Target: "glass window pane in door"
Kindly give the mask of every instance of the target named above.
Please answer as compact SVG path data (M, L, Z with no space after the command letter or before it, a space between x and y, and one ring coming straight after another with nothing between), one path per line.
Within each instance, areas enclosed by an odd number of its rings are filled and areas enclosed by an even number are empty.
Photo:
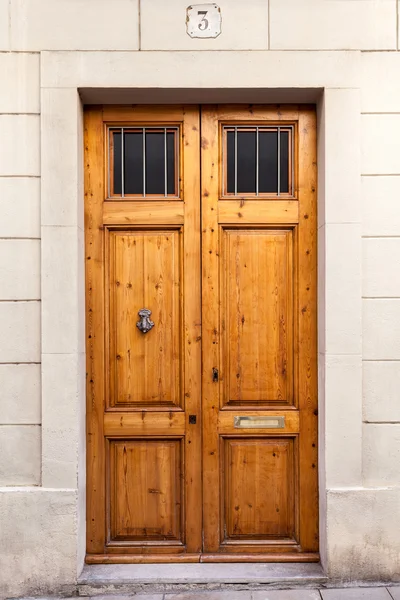
M121 133L114 131L109 133L112 138L113 164L113 188L112 193L116 195L122 193L122 179L121 160L122 156L121 145Z
M256 193L256 131L244 131L238 130L237 135L237 162L236 166L237 170L237 193Z
M167 134L167 194L178 196L177 183L175 159L175 146L176 134L172 131L168 131Z
M136 131L128 131L124 132L124 194L126 195L130 194L143 195L143 135L142 131L138 130Z
M280 131L280 164L281 162L280 171L280 193L289 193L289 131Z
M277 131L272 130L268 131L259 131L259 193L278 193L278 140Z
M146 131L146 149L145 153L146 169L146 188L145 193L148 194L165 195L165 139L164 132L152 131Z

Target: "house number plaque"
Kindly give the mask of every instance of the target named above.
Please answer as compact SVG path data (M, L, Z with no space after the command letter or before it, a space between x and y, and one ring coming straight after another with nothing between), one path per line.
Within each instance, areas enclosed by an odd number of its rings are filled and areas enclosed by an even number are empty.
M221 32L221 14L220 7L215 4L196 4L188 7L186 21L188 35L193 38L215 38L219 36Z

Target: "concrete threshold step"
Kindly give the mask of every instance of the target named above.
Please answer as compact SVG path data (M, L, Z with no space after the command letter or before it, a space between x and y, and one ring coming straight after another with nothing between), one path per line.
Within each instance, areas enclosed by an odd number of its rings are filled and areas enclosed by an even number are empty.
M78 595L83 596L91 596L116 593L124 594L143 593L150 593L211 590L254 590L295 588L299 587L308 588L316 588L324 585L328 581L320 564L312 563L214 563L190 564L141 564L119 565L91 565L85 567L78 581Z

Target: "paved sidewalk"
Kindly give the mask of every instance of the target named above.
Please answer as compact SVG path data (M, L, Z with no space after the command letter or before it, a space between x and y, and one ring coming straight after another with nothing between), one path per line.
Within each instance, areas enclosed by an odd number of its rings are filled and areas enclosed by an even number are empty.
M400 600L400 586L393 586L389 587L368 587L346 588L335 588L312 590L312 589L257 591L199 591L179 593L140 594L126 595L121 594L113 595L79 596L71 597L71 600L83 599L90 600ZM57 600L53 597L42 597L33 599L29 597L20 600Z

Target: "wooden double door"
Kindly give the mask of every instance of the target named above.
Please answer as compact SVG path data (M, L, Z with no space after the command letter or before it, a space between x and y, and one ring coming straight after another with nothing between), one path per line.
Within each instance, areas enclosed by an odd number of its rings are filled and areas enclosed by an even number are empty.
M316 277L316 119L312 106L242 106L90 107L85 114L85 214L87 378L87 562L318 561L317 410Z

